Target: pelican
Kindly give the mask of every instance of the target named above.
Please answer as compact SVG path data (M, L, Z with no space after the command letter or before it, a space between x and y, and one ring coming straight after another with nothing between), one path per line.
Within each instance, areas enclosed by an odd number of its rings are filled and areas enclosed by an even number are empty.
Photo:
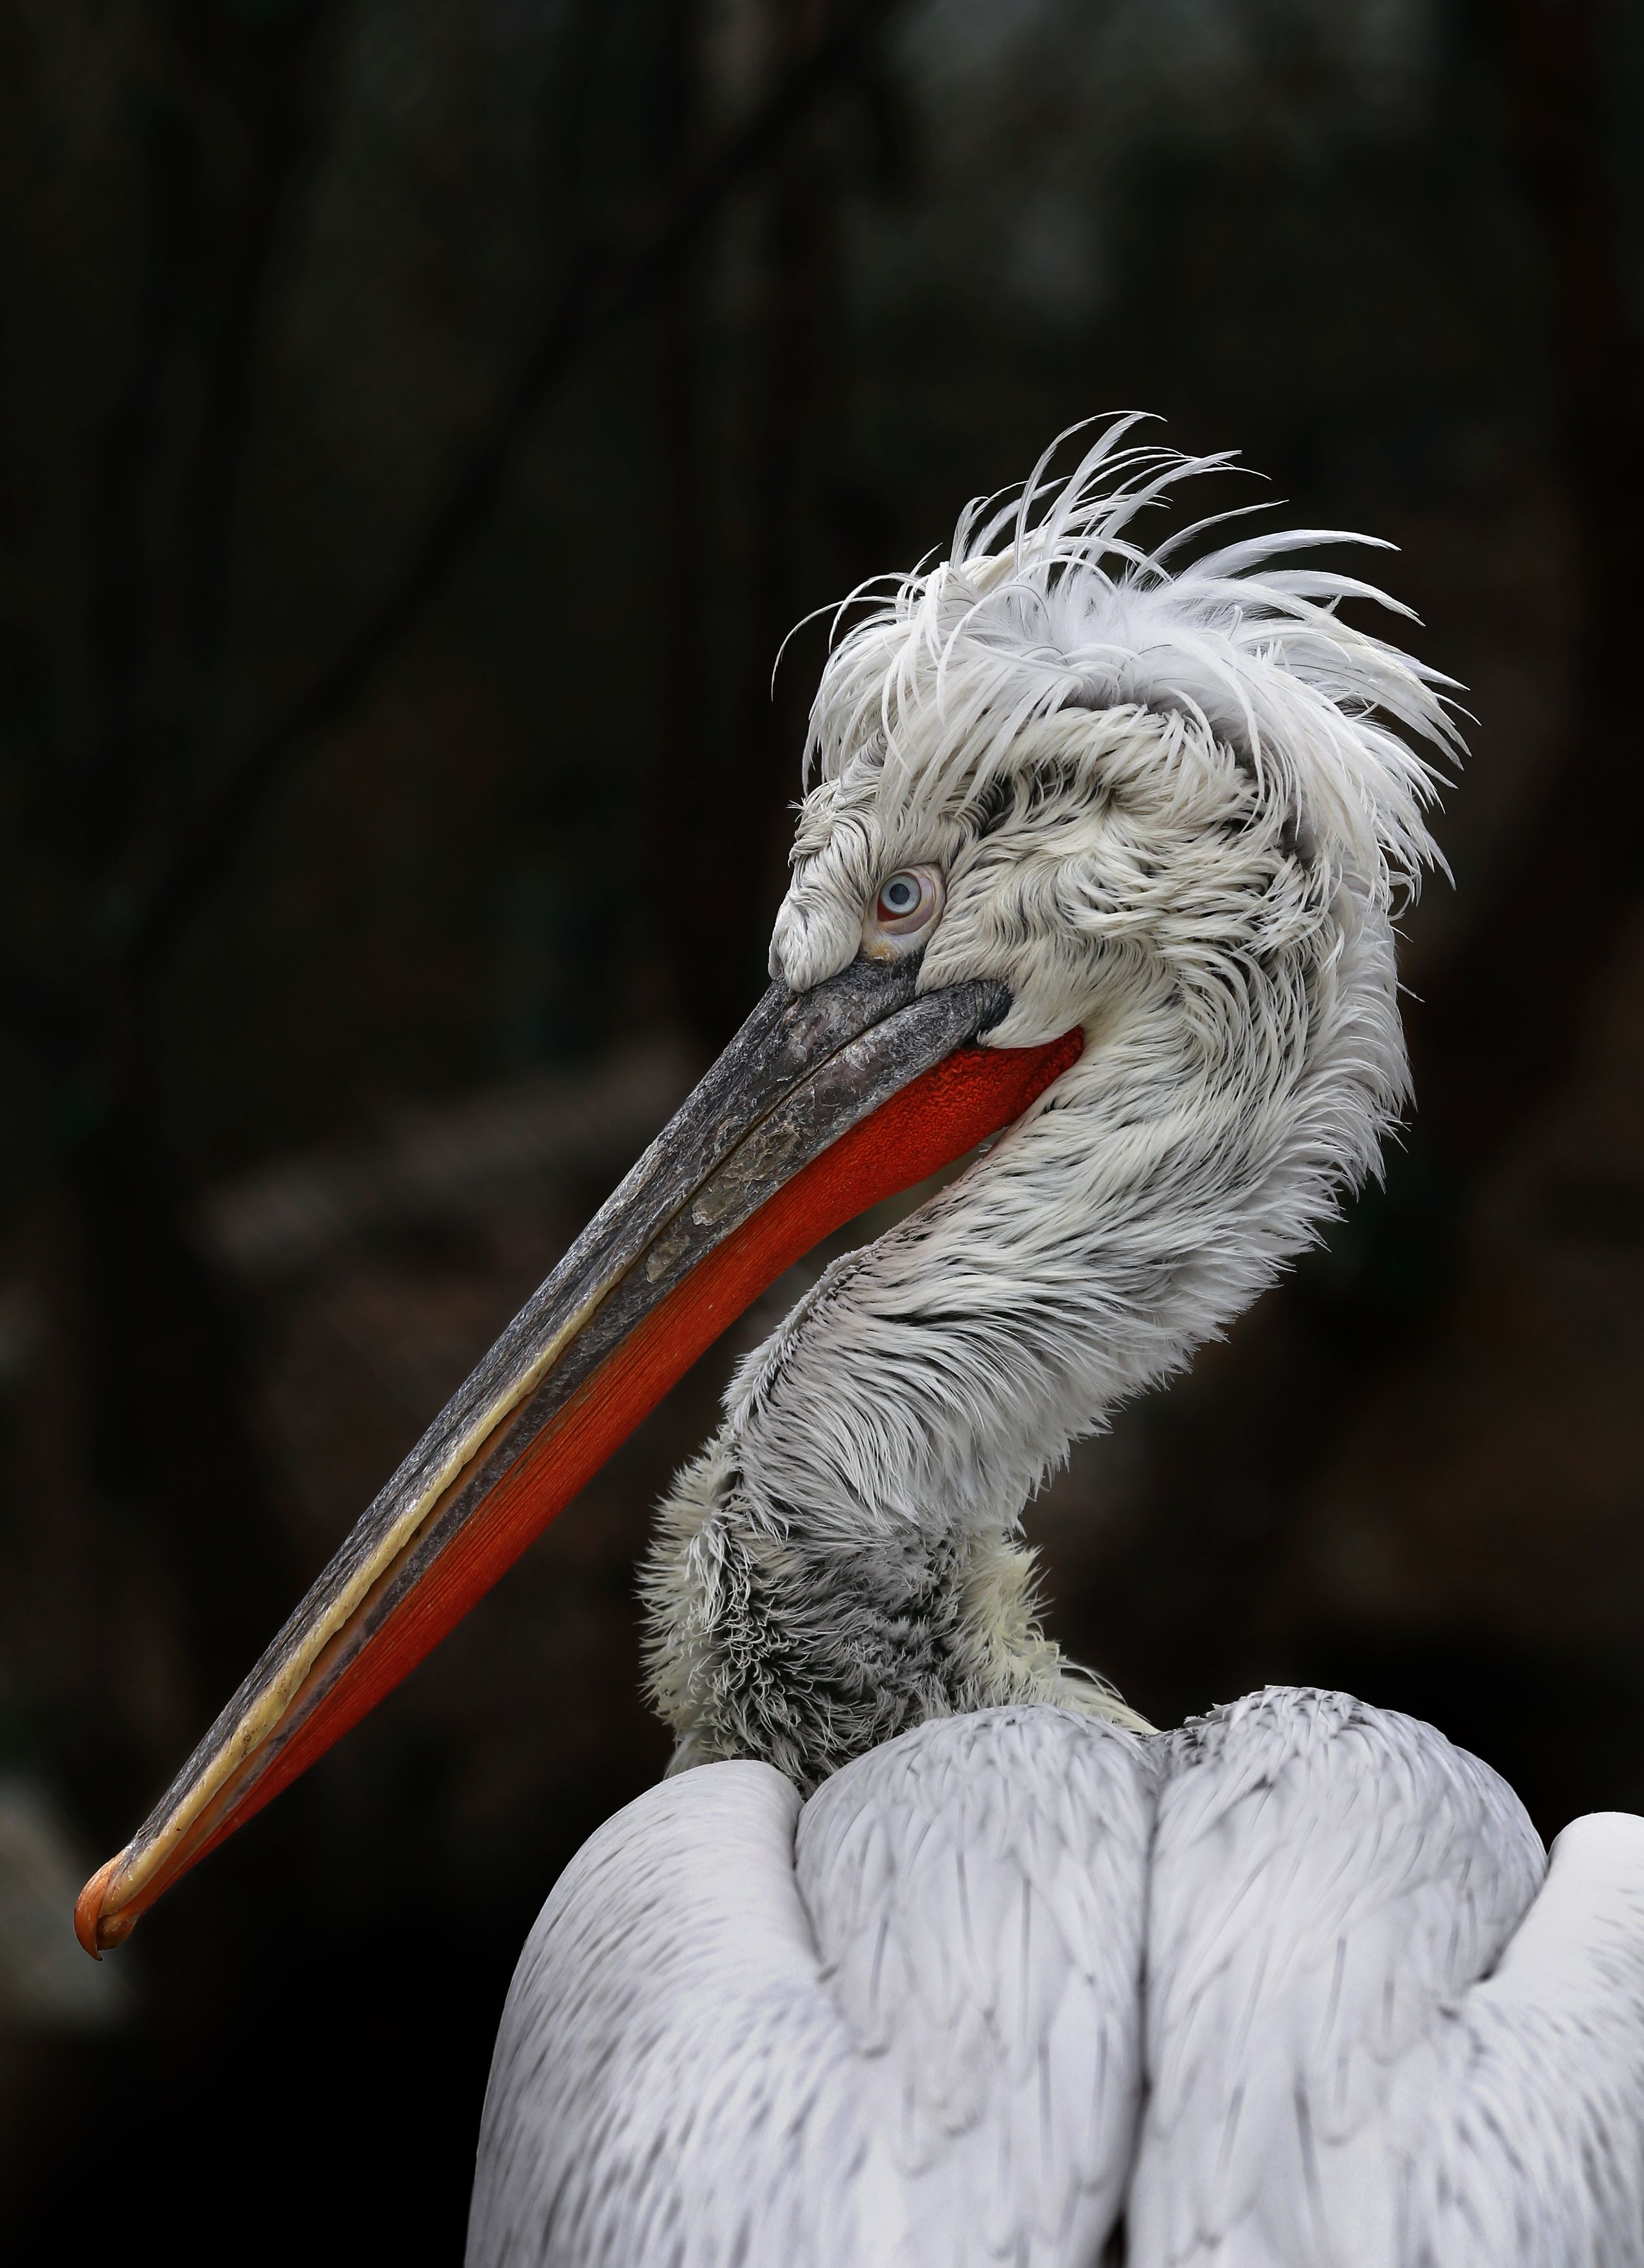
M1327 1691L1269 1690L1158 1733L1044 1634L1021 1512L1068 1447L1227 1327L1368 1174L1408 1097L1393 918L1436 856L1427 819L1455 732L1445 678L1343 615L1344 601L1394 602L1309 555L1333 532L1247 533L1204 518L1146 549L1139 519L1227 460L1145 446L1127 418L1097 430L1065 479L1044 458L1018 495L967 508L947 554L879 588L837 623L813 709L790 887L775 921L769 989L736 1038L371 1506L132 1841L86 1885L76 1926L97 1952L376 1704L473 1604L708 1344L797 1258L871 1204L968 1157L964 1170L887 1233L833 1263L734 1379L719 1433L667 1498L644 1582L651 1695L677 1742L670 1775L597 1831L556 1885L522 1954L502 2020L482 2124L468 2253L470 2268L1623 2268L1644 2262L1644 1820L1604 1814L1567 1827L1548 1856L1506 1784L1429 1727Z

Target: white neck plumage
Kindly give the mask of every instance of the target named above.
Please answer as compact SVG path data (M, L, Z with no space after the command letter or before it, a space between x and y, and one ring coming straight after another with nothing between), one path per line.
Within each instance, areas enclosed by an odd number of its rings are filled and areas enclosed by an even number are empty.
M1069 1667L1038 1626L1021 1513L1047 1473L1131 1395L1175 1372L1242 1309L1378 1160L1380 1140L1404 1097L1406 1073L1387 917L1347 882L1307 948L1205 978L1138 968L1075 1064L1030 1113L954 1184L889 1233L835 1263L736 1377L719 1433L666 1501L645 1581L652 1699L678 1737L675 1767L734 1756L764 1757L808 1789L852 1757L924 1719L1014 1701L1051 1701L1138 1722L1107 1687Z

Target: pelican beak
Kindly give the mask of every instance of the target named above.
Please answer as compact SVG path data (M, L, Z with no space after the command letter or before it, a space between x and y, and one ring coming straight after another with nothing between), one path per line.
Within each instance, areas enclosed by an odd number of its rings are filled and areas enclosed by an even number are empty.
M1003 985L977 981L918 994L916 961L858 962L804 995L776 983L684 1104L380 1491L128 1846L92 1877L76 1906L77 1935L92 1955L122 1940L159 1896L320 1756L422 1660L593 1476L696 1359L792 1263L872 1204L914 1185L1015 1118L1080 1052L1080 1033L1026 1050L975 1045L1010 1005Z

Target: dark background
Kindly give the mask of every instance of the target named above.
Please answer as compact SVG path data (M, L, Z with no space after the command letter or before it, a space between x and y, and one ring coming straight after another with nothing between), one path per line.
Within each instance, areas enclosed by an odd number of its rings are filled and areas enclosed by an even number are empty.
M1403 547L1385 574L1425 617L1419 650L1467 682L1474 755L1440 825L1456 885L1434 884L1406 926L1420 1109L1387 1183L1178 1387L1080 1453L1034 1513L1061 1638L1162 1723L1270 1679L1327 1681L1430 1717L1508 1774L1548 1832L1586 1807L1644 1807L1644 924L1637 657L1644 430L1638 347L1644 18L1589 0L5 0L0 48L0 2244L27 2260L455 2259L491 2031L521 1935L570 1851L662 1767L666 1742L639 1705L632 1570L655 1494L710 1427L732 1345L705 1361L447 1646L364 1727L94 1970L66 1933L79 1875L119 1845L378 1484L756 994L822 632L771 658L796 617L941 540L969 496L1021 475L1058 428L1097 410L1156 408L1179 446L1242 446L1297 523L1366 526ZM749 1344L794 1292L790 1282L734 1335Z

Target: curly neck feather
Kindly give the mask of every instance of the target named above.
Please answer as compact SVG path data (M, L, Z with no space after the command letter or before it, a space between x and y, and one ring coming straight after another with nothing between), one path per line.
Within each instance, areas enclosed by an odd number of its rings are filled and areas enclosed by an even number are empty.
M1406 1075L1387 917L1349 880L1307 942L1279 955L1226 959L1198 980L1140 961L1110 984L1080 1063L960 1180L887 1236L835 1263L736 1377L719 1434L665 1501L645 1581L651 1697L677 1737L675 1769L728 1756L763 1757L808 1790L851 1758L925 1719L1015 1700L1054 1701L1139 1724L1109 1687L1066 1663L1038 1623L1032 1555L1021 1538L1023 1505L1076 1440L1102 1427L1120 1401L1175 1372L1233 1319L1379 1161L1379 1144L1404 1096Z

